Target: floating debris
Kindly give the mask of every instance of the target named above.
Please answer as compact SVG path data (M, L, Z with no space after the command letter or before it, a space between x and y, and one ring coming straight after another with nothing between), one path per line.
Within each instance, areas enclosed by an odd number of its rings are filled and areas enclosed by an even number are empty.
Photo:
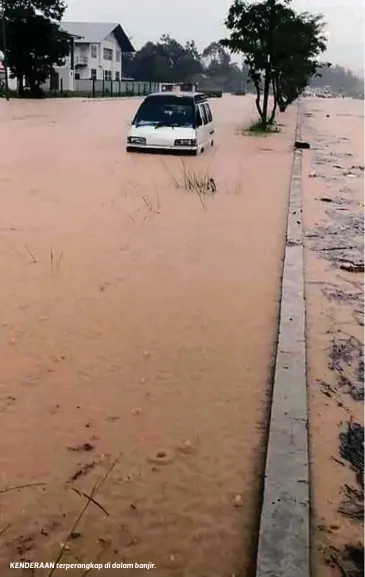
M310 144L307 142L296 141L294 145L295 149L310 149Z
M358 484L364 489L364 480L363 476L364 470L364 426L351 420L349 421L346 432L341 432L339 436L340 442L340 454L342 458L350 463L352 469L355 471Z
M359 263L350 262L346 262L340 265L341 270L342 270L353 273L364 273L364 264L363 262Z
M168 450L159 450L153 455L149 457L150 461L156 464L165 464L170 463L173 459L174 456L172 452Z
M332 341L330 352L330 359L328 365L329 369L336 372L338 386L350 394L354 400L359 401L364 400L364 374L363 345L355 337L341 338L334 337Z
M238 494L239 495L236 495L233 501L233 503L234 507L239 508L243 507L243 500L242 496Z
M185 439L187 440L182 441L178 446L178 450L183 453L185 454L189 454L193 452L194 452L194 447L193 443L189 440Z
M364 521L364 493L363 489L356 489L346 484L343 488L345 494L345 498L341 502L338 511L343 515L351 519L360 521Z
M95 449L95 446L87 442L80 445L73 447L68 447L69 452L70 451L79 452L87 452L91 451Z
M350 303L358 301L362 293L354 293L346 291L337 286L326 286L321 289L323 295L331 301L337 301L345 303Z
M364 545L360 543L356 545L346 545L342 551L341 551L335 547L328 547L324 553L326 564L332 567L337 567L341 572L342 577L364 577Z
M79 477L87 475L91 470L95 468L96 464L96 462L92 462L92 463L87 464L78 469L69 479L69 482L72 482L78 479Z

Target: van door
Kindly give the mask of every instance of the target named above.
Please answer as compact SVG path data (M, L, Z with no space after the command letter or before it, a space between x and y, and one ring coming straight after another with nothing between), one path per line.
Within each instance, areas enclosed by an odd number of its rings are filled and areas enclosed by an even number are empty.
M202 137L201 135L202 141L202 145L206 146L206 144L209 139L209 126L207 113L205 108L204 103L199 103L198 107L199 107L200 114L202 119L202 124L201 129Z
M204 108L205 108L208 120L207 131L207 136L210 144L214 139L214 125L213 118L210 107L208 102L204 102Z
M203 120L202 113L201 109L199 105L196 105L195 113L196 115L195 119L196 131L196 137L198 149L202 146L204 145L204 134L205 128Z

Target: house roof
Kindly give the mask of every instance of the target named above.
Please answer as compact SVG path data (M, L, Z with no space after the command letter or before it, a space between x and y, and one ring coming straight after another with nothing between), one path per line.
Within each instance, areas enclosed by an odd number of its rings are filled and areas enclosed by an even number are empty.
M128 37L125 33L120 24L116 23L84 22L61 22L60 26L62 30L75 37L81 42L98 44L108 36L113 33L119 45L122 52L136 52Z

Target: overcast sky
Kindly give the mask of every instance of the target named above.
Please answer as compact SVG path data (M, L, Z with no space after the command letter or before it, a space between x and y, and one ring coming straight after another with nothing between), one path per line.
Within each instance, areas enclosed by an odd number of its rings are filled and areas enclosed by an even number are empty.
M201 49L214 40L224 37L225 33L223 22L230 6L231 0L185 0L177 3L171 0L68 0L68 8L65 16L65 20L85 21L120 22L137 50L148 40L156 41L163 33L168 33L182 43L193 38ZM364 0L293 0L292 5L296 9L323 13L328 26L329 40L327 59L335 63L340 64L359 72L364 68Z

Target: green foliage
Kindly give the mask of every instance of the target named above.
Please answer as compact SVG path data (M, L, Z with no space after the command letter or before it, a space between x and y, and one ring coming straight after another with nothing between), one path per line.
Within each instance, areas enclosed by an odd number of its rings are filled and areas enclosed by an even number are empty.
M164 34L158 43L149 42L133 55L124 55L123 68L125 76L142 81L173 82L196 82L208 89L232 92L240 90L246 90L247 84L247 72L241 70L237 64L231 62L231 55L217 42L213 42L200 54L194 41L189 41L183 46L169 36Z
M272 60L272 83L274 92L280 111L284 112L289 105L296 100L306 87L311 79L317 72L318 63L317 57L326 50L326 40L323 34L324 25L322 16L314 16L308 13L296 14L291 9L285 9L280 16L280 24L276 32Z
M149 42L142 47L141 50L125 59L124 64L124 72L125 76L134 78L137 80L145 81L172 82L181 82L188 81L194 75L202 71L202 66L200 60L200 55L194 41L189 41L183 46L168 35L163 35L158 43Z
M234 53L242 53L248 73L256 92L256 106L263 125L271 124L275 117L277 106L283 111L293 102L304 89L317 68L318 63L316 59L326 48L326 42L323 33L323 21L321 16L313 16L308 13L298 14L289 7L290 0L265 0L255 3L249 3L244 0L234 0L226 20L226 26L230 33L229 38L221 40L221 44ZM270 113L268 108L271 89L273 93L274 103Z
M3 3L5 12L6 48L7 61L12 77L17 78L18 84L18 92L21 97L24 93L24 78L30 96L40 96L42 92L40 86L52 73L55 66L61 66L70 50L70 39L68 35L59 29L59 22L64 12L66 6L63 0L8 0Z
M275 122L269 123L271 124L265 123L264 123L260 120L259 120L250 125L249 129L248 127L248 132L252 134L260 135L265 134L275 133L279 132L279 129Z

